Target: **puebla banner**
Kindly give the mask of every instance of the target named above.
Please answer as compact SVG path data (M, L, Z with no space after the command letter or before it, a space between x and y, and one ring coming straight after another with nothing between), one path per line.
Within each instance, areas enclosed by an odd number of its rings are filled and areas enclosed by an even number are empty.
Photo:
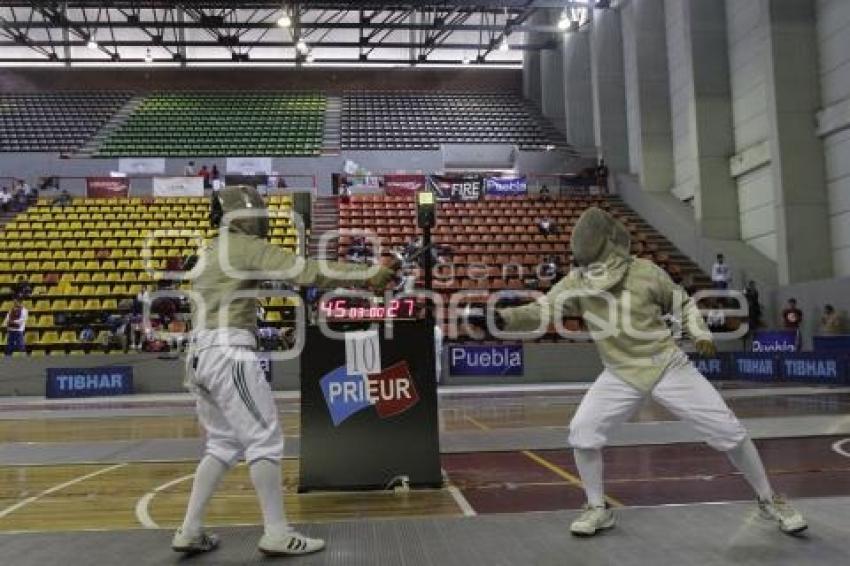
M153 180L153 195L159 197L178 197L183 196L198 197L202 197L204 193L203 177L197 176L191 176L187 177L155 177Z
M485 193L489 196L522 196L528 194L527 179L524 175L519 177L490 177L485 179Z
M514 345L487 346L473 345L449 345L449 353L450 375L456 376L471 375L504 376L509 375L516 376L523 375L524 368L523 349L522 343Z
M86 183L87 197L92 198L125 198L129 196L130 188L130 180L126 177L86 177Z
M426 190L427 183L425 175L415 175L394 174L390 175L384 175L384 190L386 195L395 196L408 196Z
M428 177L428 188L434 193L437 200L444 201L475 201L481 199L483 192L483 177L476 175L432 175Z

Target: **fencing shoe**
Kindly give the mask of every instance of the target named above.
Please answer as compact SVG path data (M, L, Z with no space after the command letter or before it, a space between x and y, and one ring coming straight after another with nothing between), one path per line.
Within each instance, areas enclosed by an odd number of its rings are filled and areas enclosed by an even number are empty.
M189 554L196 554L208 552L215 550L219 545L220 540L217 535L202 532L194 536L190 536L184 533L182 529L178 529L174 535L171 546L174 551Z
M264 554L268 556L284 556L310 554L322 550L325 546L325 542L320 539L310 538L294 531L290 531L281 535L272 535L264 534L261 538L258 545L259 550Z
M786 533L791 534L799 533L805 530L808 526L803 516L789 503L781 496L777 495L773 495L772 499L768 500L759 499L758 504L761 516L766 519L777 521L781 530Z
M570 530L573 535L580 536L593 536L599 531L613 527L615 523L615 519L613 511L606 506L593 506L586 503L580 516L571 523Z

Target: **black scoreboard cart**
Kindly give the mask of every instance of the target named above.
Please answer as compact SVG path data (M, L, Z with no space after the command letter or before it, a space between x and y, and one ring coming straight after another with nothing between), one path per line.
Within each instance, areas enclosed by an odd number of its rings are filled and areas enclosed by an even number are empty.
M423 320L393 320L373 323L373 331L364 331L369 323L339 320L328 325L344 336L330 339L318 326L308 327L305 350L301 358L301 430L299 491L327 490L383 489L402 483L411 487L438 487L442 485L440 457L433 325ZM392 339L387 339L384 328L392 324Z

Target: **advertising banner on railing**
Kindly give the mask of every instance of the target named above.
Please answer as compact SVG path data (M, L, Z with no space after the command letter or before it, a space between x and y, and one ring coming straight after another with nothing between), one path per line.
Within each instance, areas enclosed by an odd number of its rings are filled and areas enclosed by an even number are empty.
M524 175L519 177L490 177L485 179L485 193L489 196L525 196L528 192L527 179Z
M796 330L770 330L768 331L759 331L754 334L751 350L757 353L784 352L797 352L798 334Z
M850 353L850 335L826 335L822 336L813 336L813 349L817 352L837 352Z
M123 173L139 175L153 175L165 173L165 158L120 158L118 170Z
M434 193L437 200L444 201L473 201L478 200L482 197L483 191L483 178L478 175L432 175L428 177L428 185L430 190Z
M408 196L426 190L427 183L425 175L395 174L384 175L384 188L385 194L392 196Z
M818 353L798 353L796 354L785 354L781 359L782 375L786 380L823 383L824 384L833 384L842 383L847 375L847 356Z
M272 159L269 157L228 157L226 160L226 173L245 175L256 175L260 174L269 175L272 171Z
M130 186L130 179L126 177L86 177L87 198L125 198L129 196Z
M481 375L494 376L503 376L508 375L515 376L524 375L523 344L506 344L489 346L475 345L449 345L449 361L450 375L455 376Z
M47 368L46 393L46 398L64 398L102 396L125 395L134 393L133 382L133 368L129 366L107 366L94 368Z
M850 383L850 355L836 352L774 353L757 353L736 352L732 353L721 353L709 358L702 358L693 353L689 356L697 369L707 378L717 380L791 381L822 384L843 384Z
M153 195L157 197L202 197L204 193L203 177L197 176L192 176L184 177L157 177L153 178Z

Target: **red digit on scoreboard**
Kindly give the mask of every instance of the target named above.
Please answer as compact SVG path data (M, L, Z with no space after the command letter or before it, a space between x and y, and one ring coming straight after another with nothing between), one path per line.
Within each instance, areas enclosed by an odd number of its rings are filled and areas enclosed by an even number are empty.
M404 299L406 316L411 318L414 316L416 301L413 299Z
M400 305L400 301L396 299L390 302L390 306L387 308L386 317L389 318L395 318L398 316L398 312Z
M330 318L333 316L332 303L329 301L320 301L320 309L323 313L326 318Z
M343 299L338 299L334 302L333 313L333 318L344 318L346 314L346 301Z

